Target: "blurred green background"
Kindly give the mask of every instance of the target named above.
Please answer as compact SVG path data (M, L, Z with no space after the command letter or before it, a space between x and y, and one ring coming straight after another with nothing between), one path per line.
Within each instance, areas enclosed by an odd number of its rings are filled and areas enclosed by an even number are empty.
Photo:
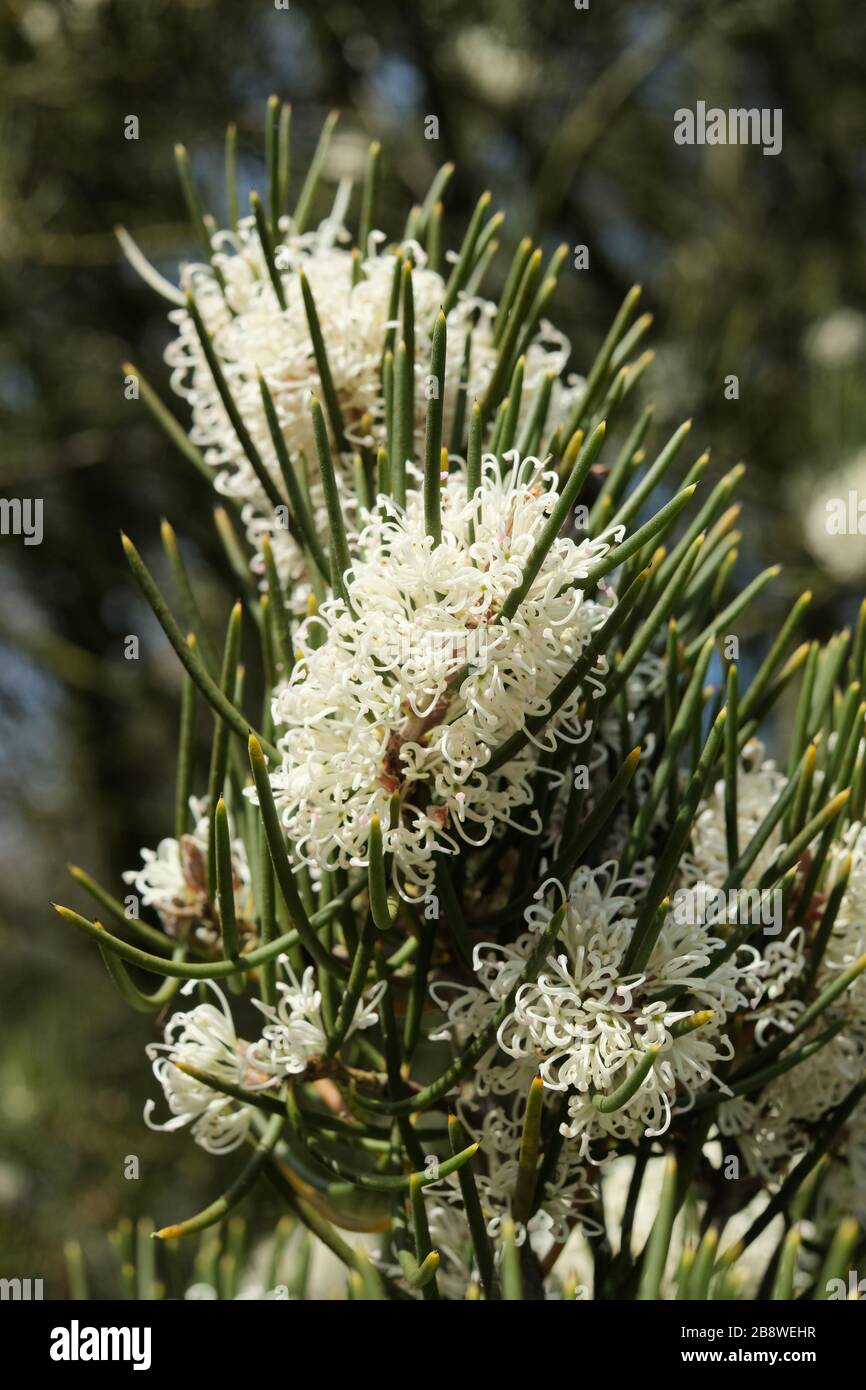
M499 276L524 232L589 248L590 270L564 272L552 317L572 337L575 369L586 367L629 284L642 281L658 354L645 393L657 402L656 442L686 415L695 417L694 452L711 443L716 471L748 462L741 579L774 560L787 566L747 635L755 653L801 588L814 588L811 635L825 635L851 617L863 586L866 539L838 551L807 533L812 494L837 476L866 479L866 256L866 9L855 0L721 0L717 3L595 0L582 12L569 0L294 1L284 10L269 0L7 0L0 21L0 287L5 314L0 342L1 495L44 499L44 544L0 537L0 1008L0 1275L45 1278L47 1295L62 1292L62 1240L81 1237L103 1295L112 1287L104 1231L122 1215L176 1219L222 1188L226 1170L183 1138L150 1134L140 1117L151 1079L142 1051L156 1025L120 1004L93 950L52 915L49 898L85 906L63 865L78 862L118 893L121 872L171 829L177 672L167 646L131 588L117 538L122 525L156 565L160 516L173 519L214 612L223 614L232 584L214 539L208 486L171 452L139 404L124 399L120 364L130 356L167 398L165 307L120 260L111 227L121 221L169 277L193 250L173 169L172 143L186 142L210 206L222 214L222 139L227 120L238 120L244 187L261 186L260 134L267 95L294 103L295 169L302 167L328 108L344 111L328 174L358 174L370 137L385 144L384 226L396 231L439 163L458 162L446 212L452 246L483 187L508 214ZM783 152L771 158L752 147L684 148L673 143L673 111L703 98L710 105L782 108ZM123 660L126 633L142 635L142 661ZM140 1181L123 1179L126 1154L140 1156ZM424 139L425 116L439 117L439 140ZM124 139L126 116L139 117L140 139ZM724 398L728 375L739 377L739 400Z

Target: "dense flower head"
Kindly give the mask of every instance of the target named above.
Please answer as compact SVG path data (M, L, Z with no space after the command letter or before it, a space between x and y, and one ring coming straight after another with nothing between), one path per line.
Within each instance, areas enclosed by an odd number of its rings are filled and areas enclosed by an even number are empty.
M156 1103L148 1101L145 1110L145 1120L151 1128L173 1131L189 1125L196 1142L210 1153L220 1154L238 1148L250 1131L252 1109L183 1072L177 1063L186 1064L206 1073L217 1082L223 1081L250 1089L266 1088L275 1085L274 1077L263 1074L254 1063L250 1044L237 1036L231 1012L223 993L212 981L207 981L218 1003L200 1002L190 1010L176 1012L166 1024L163 1043L149 1044L146 1050L173 1117L161 1125L150 1120ZM191 980L181 991L188 995L197 985Z
M302 1074L310 1062L322 1056L327 1049L327 1036L322 1017L322 994L314 985L314 969L308 966L299 979L286 956L279 956L278 963L287 978L277 981L276 988L279 997L275 1007L258 1000L253 1001L266 1020L261 1037L252 1050L253 1057L262 1070L280 1077ZM376 985L359 1003L346 1033L347 1038L355 1031L370 1027L378 1018L376 1006L384 987Z
M514 1067L509 1067L501 1089L508 1099L494 1100L490 1091L477 1092L471 1083L463 1087L455 1108L467 1138L480 1144L472 1167L486 1233L491 1243L494 1265L501 1266L503 1226L507 1221L513 1224L516 1246L527 1244L542 1261L556 1245L563 1244L576 1226L585 1234L600 1234L597 1218L597 1191L592 1173L573 1147L564 1146L527 1218L515 1210L520 1154L526 1108L526 1089L514 1089ZM439 1287L445 1297L463 1300L471 1283L479 1284L479 1275L457 1175L434 1181L426 1190L426 1211L432 1244L440 1256ZM555 1096L545 1097L546 1109L551 1109ZM532 1082L531 1069L525 1077L527 1086Z
M823 1016L801 1034L802 1045L813 1043L832 1025L842 1023L843 1029L793 1069L772 1080L757 1096L728 1100L719 1111L720 1133L736 1140L751 1170L768 1180L780 1175L809 1144L809 1128L840 1104L862 1076L866 1062L866 989L862 973L854 979ZM759 1049L796 1029L809 1003L863 957L866 947L866 829L858 822L848 827L830 849L824 902L845 868L848 881L808 994L800 988L815 940L815 925L796 926L763 950L766 966L764 1000L748 1017L754 1025L754 1040ZM835 1146L836 1169L847 1161L852 1171L861 1172L866 1107L861 1104Z
M801 594L750 682L726 631L777 569L771 566L736 600L734 469L686 511L709 454L677 474L688 423L658 448L652 406L628 423L651 352L634 357L652 316L634 317L641 287L630 289L586 379L568 374L569 342L542 317L569 247L545 259L528 237L516 249L499 306L483 293L500 218L481 197L460 254L441 254L443 167L396 240L370 229L377 219L378 146L370 148L357 247L347 227L352 185L342 181L327 220L305 232L328 159L330 118L295 213L288 215L289 111L273 96L267 114L268 209L215 233L179 146L179 172L207 262L184 266L178 294L121 234L128 257L172 304L171 387L189 406L189 440L142 383L143 400L241 518L245 547L218 510L218 532L253 619L242 641L235 609L221 659L170 532L163 532L175 593L167 602L131 542L124 543L135 577L186 669L178 777L184 795L202 753L190 717L202 696L217 719L206 802L124 876L132 904L157 913L166 937L130 916L116 933L63 907L60 914L97 941L121 995L157 1023L147 1054L162 1095L144 1109L149 1127L184 1132L213 1155L256 1149L221 1201L157 1235L201 1229L265 1174L284 1190L291 1217L347 1262L352 1297L570 1297L577 1287L598 1297L737 1297L736 1274L713 1240L759 1246L752 1221L810 1148L823 1159L790 1208L805 1237L799 1261L774 1243L753 1269L755 1290L812 1294L847 1239L839 1215L866 1220L866 720L866 602L851 630L784 654L811 597ZM811 337L813 363L855 359L859 325L846 321ZM213 1236L189 1297L234 1290ZM378 1234L368 1258L329 1233L329 1225ZM118 921L121 907L81 870L72 875ZM221 802L214 844L215 797L223 792L235 812L226 850ZM810 502L812 531L828 532L824 494ZM145 996L126 964L166 980ZM236 208L231 133L226 153L230 204ZM797 681L796 709L771 712ZM834 574L842 564L811 536ZM204 975L229 978L229 998ZM306 1267L291 1292L307 1296ZM262 1296L274 1277L245 1286Z
M294 460L314 466L315 452L309 404L310 393L321 394L322 384L312 345L298 271L304 271L316 306L349 451L385 443L382 363L388 330L396 325L391 310L396 261L410 264L414 304L416 436L420 444L427 403L422 385L430 367L433 322L446 297L446 280L428 266L425 252L414 240L394 245L375 232L359 263L352 254L339 207L317 230L299 235L287 232L276 253L285 302L282 308L273 289L253 217L241 219L236 232L220 231L214 238L213 265L222 277L224 289L209 266L194 263L183 268L182 286L192 291L225 377L248 432L280 491L282 484L258 383L260 371L270 392L288 452ZM240 500L251 541L257 545L262 530L270 529L280 570L294 579L303 579L303 556L289 532L279 524L225 411L188 310L179 307L170 313L177 334L166 351L174 391L187 400L192 412L191 438L217 472L217 489ZM482 398L499 355L494 339L495 304L467 290L448 313L448 328L458 349L448 353L443 398L445 437L449 436L461 379L464 337L472 325L472 346L466 381L467 400ZM548 372L554 377L549 420L555 426L584 388L581 378L561 379L570 351L568 340L544 319L526 349L523 394L524 408ZM314 474L312 499L321 533L325 533L326 517ZM351 452L337 457L338 469L349 478ZM351 486L344 491L350 518L355 509Z
M321 1015L322 993L315 987L313 967L308 967L299 980L285 954L276 961L285 978L276 980L277 1005L251 1000L266 1020L257 1041L247 1042L237 1036L231 1011L223 992L211 981L206 982L218 1001L200 1003L191 1010L175 1013L165 1027L163 1043L148 1044L147 1052L173 1117L161 1126L151 1123L154 1101L147 1102L144 1118L151 1127L171 1131L190 1125L195 1141L212 1153L225 1153L239 1146L249 1133L253 1112L252 1106L217 1091L184 1072L178 1064L187 1064L208 1074L217 1084L221 1081L250 1090L274 1088L289 1076L301 1075L327 1052L327 1036ZM374 1024L378 1020L377 1006L384 985L377 985L361 998L347 1029L347 1037ZM190 981L182 990L189 994L196 982Z
M761 965L754 949L742 949L705 975L701 973L725 942L708 934L703 925L680 922L668 912L645 968L624 974L622 963L636 923L636 905L627 882L618 881L615 862L596 870L578 868L569 886L566 912L558 937L536 978L519 984L513 1006L496 1033L499 1048L519 1066L536 1069L547 1089L568 1094L568 1117L561 1132L576 1143L580 1154L597 1159L606 1153L592 1142L612 1138L628 1140L665 1133L673 1115L691 1107L697 1094L716 1082L715 1069L733 1055L725 1023L760 985ZM468 1017L476 1028L513 989L538 936L551 918L543 899L526 912L529 929L510 945L479 944L474 954L482 991L458 990L451 1016L458 1025ZM639 1087L620 1108L606 1113L593 1105L593 1096L607 1097L617 1090L651 1050L658 1055Z
M297 638L299 656L289 681L277 690L272 708L284 762L271 776L290 841L304 860L323 869L366 864L372 816L380 817L397 884L423 892L433 880L433 855L455 853L462 842L481 844L531 802L530 775L557 738L579 742L590 729L579 713L580 700L601 689L606 663L566 701L546 729L492 776L484 771L494 749L523 728L530 717L550 713L550 694L610 611L614 596L606 589L589 599L580 587L591 561L607 550L611 536L578 541L562 536L553 543L514 618L500 617L504 600L521 579L524 565L557 499L557 476L533 459L515 460L502 479L497 460L489 456L476 497L468 497L465 472L451 472L442 490L442 538L436 545L426 533L420 493L411 492L405 512L385 500L365 518L347 582L349 605L335 596L301 628ZM393 798L400 807L392 824ZM535 815L528 828L541 829Z

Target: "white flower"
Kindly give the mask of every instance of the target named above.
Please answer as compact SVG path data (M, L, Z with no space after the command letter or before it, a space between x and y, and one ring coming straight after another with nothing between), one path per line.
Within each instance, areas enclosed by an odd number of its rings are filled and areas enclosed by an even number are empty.
M723 943L699 925L678 922L673 914L667 915L646 967L640 973L622 974L622 963L637 917L628 884L617 881L613 862L597 870L579 868L571 882L563 928L535 980L519 986L513 1008L498 1030L498 1046L519 1065L536 1069L548 1089L570 1093L564 1135L577 1140L580 1157L598 1158L591 1143L607 1136L629 1140L665 1132L673 1114L690 1108L697 1093L716 1081L713 1068L733 1055L725 1027L728 1016L746 1003L760 969L755 952L746 947L707 975L699 974ZM496 998L508 993L551 914L541 902L526 911L532 929L507 946L484 944L476 947L477 968L487 993ZM654 1064L633 1096L620 1109L606 1114L593 1106L593 1095L608 1095L617 1090L651 1049L659 1050ZM674 987L690 997L688 1007L663 996ZM677 1028L707 1010L711 1014L690 1032Z
M744 1016L755 1023L755 1041L759 1047L770 1041L767 1033L790 1030L796 1023L796 1015L802 1011L802 1003L788 999L788 993L802 978L807 956L805 931L800 927L794 927L782 940L773 940L763 947L762 958L763 966L759 998L753 999L753 1008Z
M861 974L821 1017L792 1045L801 1046L814 1040L832 1024L844 1018L844 1030L812 1056L773 1081L756 1095L725 1102L719 1113L720 1131L728 1137L735 1138L751 1169L767 1179L778 1175L809 1145L808 1127L841 1102L861 1077L866 1059L866 986ZM798 991L815 933L796 926L783 941L773 942L764 949L765 970L762 1001L746 1017L755 1024L754 1038L759 1048L796 1027L809 1001L818 995L866 952L866 828L859 824L850 825L831 847L821 901L826 901L849 854L851 861L848 883L807 998L801 998ZM860 1165L861 1122L855 1112L836 1151L850 1158L852 1172Z
M208 266L184 266L181 284L193 290L225 378L251 437L282 495L283 490L256 374L261 371L272 396L286 445L293 459L301 453L316 475L309 395L322 391L297 272L303 268L314 298L349 446L376 448L385 441L382 369L395 265L394 247L383 250L384 236L375 232L358 278L339 209L314 232L287 236L276 252L287 308L281 309L270 281L253 219L242 219L235 234L225 231L215 234L213 262L225 280L225 293ZM250 541L257 546L262 529L270 529L281 577L304 581L303 555L286 529L275 529L273 511L225 413L189 314L182 308L170 312L178 334L166 352L173 389L187 400L192 410L191 438L217 472L217 489L242 500ZM499 354L492 340L496 305L464 294L448 315L450 341L443 398L445 435L448 439L457 396L466 329L474 323L467 399L483 396ZM424 251L413 242L400 249L411 254L415 315L416 434L421 443L426 406L422 385L429 368L434 318L445 300L445 281L427 267ZM547 371L555 376L549 419L552 427L565 417L584 387L581 379L559 380L571 351L567 339L544 320L527 348L523 398L527 405ZM312 497L322 535L328 522L316 488ZM336 461L350 479L350 455ZM351 510L353 488L346 487L346 500Z
M735 1139L750 1169L768 1181L784 1175L793 1161L807 1149L810 1139L808 1128L843 1101L862 1076L866 1054L864 1044L843 1031L812 1056L777 1078L756 1096L739 1097L725 1102L720 1108L718 1116L720 1134ZM831 1022L826 1017L801 1040L810 1041ZM796 1010L792 1009L790 1019L796 1018ZM800 1001L799 1012L805 1007Z
M214 1078L249 1089L258 1089L274 1085L274 1077L264 1075L253 1065L250 1045L237 1037L231 1013L222 991L211 981L207 981L219 1004L202 1003L187 1011L174 1014L164 1029L164 1043L149 1044L146 1049L154 1073L162 1088L173 1118L160 1125L150 1120L156 1103L148 1100L144 1114L145 1121L151 1129L174 1131L189 1125L196 1142L210 1153L219 1154L234 1150L242 1143L250 1129L252 1114L251 1107L222 1094L183 1072L175 1063L186 1063ZM197 985L197 981L189 981L181 992L188 995Z
M314 985L315 973L313 967L306 967L300 980L292 969L287 956L283 955L277 959L289 982L277 981L279 1000L274 1008L258 1000L252 1001L267 1019L260 1041L251 1049L251 1058L260 1070L279 1076L303 1074L310 1061L321 1056L327 1048L327 1037L321 1013L322 995ZM376 986L360 1000L346 1036L375 1024L378 1020L377 1005L384 987L383 983Z
M141 848L142 868L123 872L123 880L135 889L143 906L156 911L168 935L184 938L193 926L198 940L211 945L219 939L219 925L215 908L209 897L207 875L209 824L205 800L190 798L195 828L179 841L170 837L161 840L156 850ZM238 926L243 937L254 932L250 869L243 841L237 837L231 840L232 863Z
M421 893L432 883L434 855L456 853L461 841L480 845L533 799L529 779L542 752L556 747L556 737L578 743L589 730L578 718L579 700L601 689L606 662L564 704L544 731L494 775L484 773L493 749L524 726L529 717L549 713L549 695L609 613L614 598L608 592L587 600L580 585L592 560L607 551L610 538L578 543L563 536L555 541L514 618L503 620L499 615L557 499L557 478L529 459L502 480L493 456L486 459L478 497L467 500L464 473L451 474L442 490L442 541L437 545L426 535L420 494L410 493L406 513L387 503L367 518L347 582L351 611L336 597L302 627L296 641L301 654L289 682L276 691L272 709L284 763L272 773L273 790L291 841L301 859L320 868L366 866L371 818L381 817L385 851L393 855L395 883L403 892L408 881ZM397 824L390 826L393 796L400 796Z

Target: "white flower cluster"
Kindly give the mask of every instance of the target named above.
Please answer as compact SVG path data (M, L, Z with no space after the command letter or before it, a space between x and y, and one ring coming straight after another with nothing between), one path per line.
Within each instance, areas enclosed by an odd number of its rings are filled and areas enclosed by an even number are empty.
M558 498L557 476L529 458L500 478L498 461L485 457L481 487L468 498L465 472L451 473L442 489L442 537L437 545L426 533L421 495L411 492L405 512L385 502L365 519L348 579L348 605L333 597L297 633L298 657L290 680L275 692L273 715L284 762L271 774L274 791L289 838L302 860L318 868L366 866L372 816L380 817L398 888L423 893L432 883L435 854L456 853L461 841L480 845L532 800L529 777L556 738L577 742L588 732L578 717L578 702L600 689L607 663L565 702L542 734L491 776L484 772L493 750L537 715L548 714L550 695L610 611L613 597L607 590L590 599L580 587L591 561L607 551L611 537L577 542L562 536L553 543L514 618L501 618L502 603L515 586ZM398 798L399 811L392 825L392 798Z
M445 280L427 266L424 250L414 242L385 247L382 233L370 237L370 253L356 267L339 209L314 232L286 235L276 254L286 307L282 309L272 286L253 217L242 219L235 234L225 230L215 234L213 264L223 279L223 289L210 266L196 263L183 268L182 285L193 292L225 378L247 430L281 493L282 485L258 383L260 371L272 397L286 446L294 462L304 459L317 479L309 397L323 389L312 346L298 271L303 270L315 302L349 447L376 448L385 442L382 363L389 326L396 254L410 262L415 314L416 433L421 440L427 403L422 387L429 368L434 318L445 300ZM188 310L179 307L170 313L177 335L166 351L174 391L188 401L193 416L190 437L217 472L217 489L241 500L250 540L256 546L264 529L270 530L282 577L304 580L303 554L286 529L275 528L273 511L228 419ZM496 305L469 293L462 295L447 317L455 350L448 353L443 398L445 438L451 428L462 366L462 346L467 329L472 325L472 348L467 381L467 400L482 398L499 356L493 337ZM584 387L581 378L561 379L571 349L567 339L543 320L526 350L523 393L527 403L548 371L555 376L549 419L554 424L565 417ZM312 499L322 535L326 534L326 514L314 483ZM337 461L349 477L349 456ZM352 488L346 488L346 503L352 504Z
M721 1135L735 1140L751 1171L770 1181L784 1175L792 1161L808 1147L808 1126L818 1121L831 1109L842 1102L863 1073L866 1055L863 1042L842 1032L812 1056L769 1084L756 1099L746 1096L727 1101L719 1109L719 1127Z
M156 1103L147 1101L143 1118L151 1128L174 1131L189 1125L196 1142L207 1151L216 1154L232 1151L243 1142L250 1129L251 1109L185 1073L176 1063L189 1065L220 1081L252 1090L273 1087L277 1078L265 1074L253 1063L250 1044L239 1038L224 993L212 982L207 982L219 1003L201 1002L190 1010L175 1013L165 1027L163 1043L149 1044L146 1050L173 1117L161 1125L150 1120ZM190 994L197 986L196 981L188 981L181 993Z
M141 900L141 905L156 911L167 934L184 940L192 929L196 940L212 946L219 938L218 915L209 895L207 867L209 824L206 799L189 798L195 829L178 840L169 836L160 841L156 850L141 848L142 867L123 872L123 880L133 887ZM254 932L250 869L243 840L233 835L231 842L233 880L239 931L243 937Z
M501 1256L502 1222L514 1219L513 1204L518 1181L519 1161L526 1093L513 1091L513 1069L509 1068L509 1100L495 1104L481 1095L463 1094L457 1106L461 1122L471 1138L481 1144L474 1172L487 1232L492 1242L497 1262ZM541 1260L554 1245L563 1244L576 1224L586 1233L597 1230L597 1222L583 1209L597 1197L586 1166L573 1147L564 1146L535 1211L526 1223L515 1222L515 1240L518 1247L528 1241ZM478 1279L456 1176L433 1190L427 1205L432 1242L442 1257L439 1285L447 1297L463 1299L470 1278ZM527 1073L527 1087L532 1078L531 1071Z
M287 979L277 981L279 1000L275 1008L255 999L253 1003L267 1019L261 1035L254 1043L239 1039L225 995L213 981L207 982L219 1004L200 1003L188 1011L174 1014L164 1029L164 1042L149 1044L146 1050L173 1117L161 1125L150 1120L156 1103L148 1100L144 1118L151 1128L172 1131L190 1125L195 1140L210 1153L226 1153L238 1147L250 1132L253 1110L249 1104L221 1093L180 1069L185 1064L205 1073L211 1078L250 1090L275 1090L286 1077L299 1074L324 1053L327 1041L321 1014L321 993L314 988L312 966L298 979L285 955L277 960ZM368 1027L377 1020L376 1008L382 987L378 985L359 1001L347 1035ZM181 992L188 995L197 985L191 980Z
M808 1128L841 1102L862 1075L866 1059L866 986L861 975L800 1039L800 1044L811 1042L834 1022L844 1018L845 1028L819 1051L763 1088L759 1093L725 1101L718 1112L721 1136L735 1140L750 1169L769 1181L780 1175L809 1144ZM848 884L808 998L800 988L818 921L781 928L784 934L764 938L759 928L753 938L761 946L761 991L745 1014L758 1049L793 1031L810 1001L866 952L866 828L850 826L829 851L827 879L820 902L825 902L847 857L852 856ZM741 851L746 848L767 812L785 788L788 779L763 757L763 747L756 741L745 750L745 764L738 773L738 840ZM728 875L723 784L719 783L696 816L687 871L702 878L701 888L720 888ZM783 846L778 826L748 873L745 886L754 886ZM859 1150L856 1138L864 1124L862 1115L852 1117L852 1166L856 1166Z
M277 981L277 990L280 997L276 1006L269 1006L258 1000L253 1001L267 1019L260 1042L254 1047L254 1054L264 1069L283 1077L303 1073L309 1062L326 1051L327 1039L321 1013L322 997L314 982L315 970L308 966L299 980L285 955L278 958L289 982ZM360 1000L346 1034L346 1039L356 1031L373 1026L378 1020L377 1005L385 986L383 982L376 985Z
M644 970L623 975L621 966L636 923L636 908L627 883L617 881L615 862L598 869L578 868L569 886L567 910L559 936L536 979L519 985L513 1008L497 1030L497 1046L524 1071L537 1071L547 1089L568 1094L568 1116L561 1133L573 1141L580 1157L598 1161L607 1155L594 1141L610 1138L626 1140L665 1133L673 1115L689 1109L698 1093L715 1082L715 1068L733 1055L725 1029L728 1016L744 1005L759 985L760 965L755 951L743 949L706 974L700 974L723 944L702 926L678 923L669 912ZM478 1028L511 991L551 913L540 903L526 912L530 929L510 945L480 944L475 949L476 969L482 988L459 990L448 1017L457 1028ZM619 1108L606 1113L592 1102L618 1090L651 1050L657 1051L655 1062L634 1094Z

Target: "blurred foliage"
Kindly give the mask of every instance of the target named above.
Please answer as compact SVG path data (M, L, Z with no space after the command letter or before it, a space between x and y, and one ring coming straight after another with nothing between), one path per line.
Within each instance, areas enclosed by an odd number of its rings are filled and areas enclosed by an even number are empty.
M120 260L111 226L122 221L167 276L192 249L170 151L176 138L187 142L210 204L221 213L222 136L227 119L238 120L244 185L261 183L260 132L264 100L271 90L294 103L296 166L303 165L327 108L344 110L328 173L357 175L369 137L386 148L385 224L395 229L445 158L458 162L447 211L452 244L482 186L508 214L499 275L524 230L589 248L590 269L564 277L553 318L573 339L576 368L588 360L630 282L642 280L660 354L649 381L660 434L684 415L696 416L696 443L711 442L719 469L742 457L749 461L743 575L775 559L791 566L766 615L767 630L808 576L793 475L833 467L865 443L862 342L843 362L806 350L813 327L840 309L865 308L864 194L866 10L854 0L609 0L579 12L569 0L366 0L293 0L287 11L266 0L7 0L0 23L0 289L7 312L0 347L1 486L4 495L44 498L45 542L36 548L3 536L0 563L5 600L0 615L0 939L4 952L0 1070L0 1272L58 1279L61 1241L146 1210L168 1220L185 1193L208 1183L201 1157L188 1143L156 1141L140 1120L149 1080L142 1050L152 1025L117 1009L90 951L51 922L45 899L62 894L67 858L112 881L170 826L176 669L128 582L116 534L121 524L154 553L162 513L182 530L195 576L221 612L230 593L225 564L214 551L207 486L170 452L140 407L124 399L120 364L130 355L166 396L164 308ZM673 111L703 98L711 105L782 108L783 153L769 158L753 147L684 148L673 143ZM811 620L817 635L846 617L854 594L810 573L818 598ZM133 1151L143 1160L139 1183L123 1181L122 1156ZM141 663L123 661L123 636L141 634ZM725 376L738 375L740 400L724 399ZM438 117L439 140L425 140L425 116ZM139 117L139 139L124 139L126 116Z

